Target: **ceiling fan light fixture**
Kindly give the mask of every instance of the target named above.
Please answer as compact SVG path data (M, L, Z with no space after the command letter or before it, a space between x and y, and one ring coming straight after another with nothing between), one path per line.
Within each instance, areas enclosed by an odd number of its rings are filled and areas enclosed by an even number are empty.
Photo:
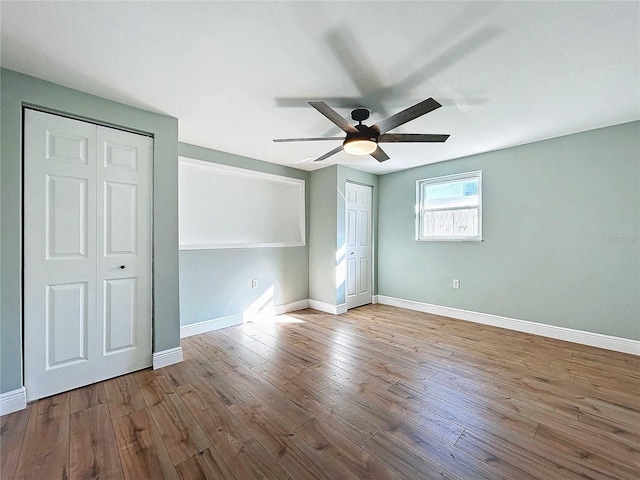
M367 155L371 154L376 150L378 146L376 141L370 138L356 138L345 140L343 147L344 151L348 154L357 156L362 155Z

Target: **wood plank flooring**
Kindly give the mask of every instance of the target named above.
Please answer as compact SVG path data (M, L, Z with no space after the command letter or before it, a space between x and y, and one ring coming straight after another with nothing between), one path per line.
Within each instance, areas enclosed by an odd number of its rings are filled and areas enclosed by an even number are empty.
M369 305L336 317L309 309L278 317L278 322L252 323L182 339L185 362L154 371L145 370L35 402L25 410L1 417L0 444L0 479L264 479L268 480L419 479L635 479L640 478L640 357L618 353L387 306Z

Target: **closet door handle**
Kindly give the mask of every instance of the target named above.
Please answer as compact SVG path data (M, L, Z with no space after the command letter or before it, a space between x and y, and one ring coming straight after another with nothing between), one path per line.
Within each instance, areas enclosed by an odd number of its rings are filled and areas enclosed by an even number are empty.
M119 268L123 270L126 268L125 265L121 265Z

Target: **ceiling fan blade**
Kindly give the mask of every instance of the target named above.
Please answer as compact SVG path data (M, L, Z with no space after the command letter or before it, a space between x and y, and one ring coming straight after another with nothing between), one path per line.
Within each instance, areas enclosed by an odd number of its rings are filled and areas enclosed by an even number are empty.
M325 103L332 105L336 108L352 109L357 107L363 105L364 99L361 97L323 97ZM309 104L309 96L304 97L276 97L275 102L278 107L293 108L297 108L301 107L308 108Z
M308 102L309 104L321 113L327 118L340 128L347 133L354 133L358 131L355 126L350 123L324 102L320 101L315 101L313 102Z
M315 159L314 162L320 161L325 159L339 152L343 149L342 145L340 145L329 152Z
M390 157L378 146L376 150L371 154L378 162L383 162L387 160L389 160Z
M448 139L450 135L446 134L413 134L391 133L381 135L378 139L379 143L411 142L444 142Z
M429 98L400 112L390 116L376 123L371 127L378 130L382 134L429 112L441 107L441 104L436 101L432 98Z
M314 158L313 157L309 157L301 160L295 161L291 164L299 164L309 162L314 160Z
M345 137L311 137L309 138L295 138L277 139L273 139L273 142L289 142L310 141L334 140L339 140L343 141Z

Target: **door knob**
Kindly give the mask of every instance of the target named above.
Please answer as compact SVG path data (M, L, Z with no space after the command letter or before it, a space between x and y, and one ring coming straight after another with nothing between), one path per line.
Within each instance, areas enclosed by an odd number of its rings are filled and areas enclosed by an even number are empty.
M122 269L125 269L125 265L121 265L120 268L120 269L124 270Z

